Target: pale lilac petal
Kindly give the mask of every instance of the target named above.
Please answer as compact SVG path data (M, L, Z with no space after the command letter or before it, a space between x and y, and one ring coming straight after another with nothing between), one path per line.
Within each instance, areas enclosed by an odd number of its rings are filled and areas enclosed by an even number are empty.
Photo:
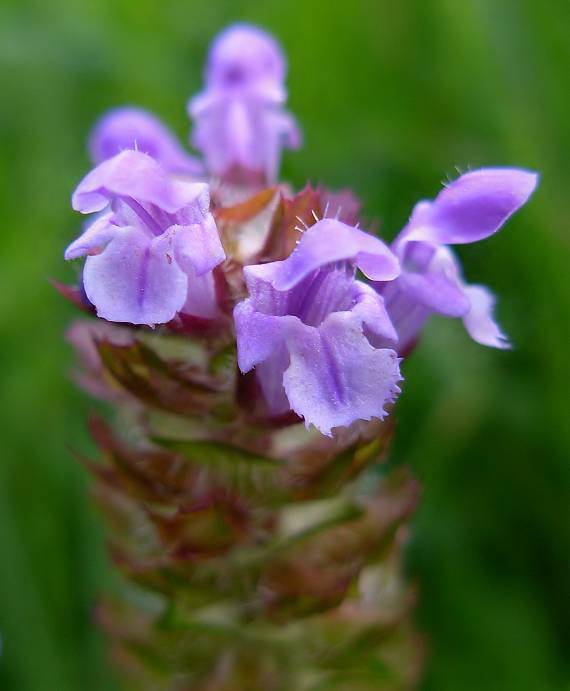
M397 280L397 288L414 302L428 308L432 311L450 317L462 317L469 309L469 302L461 285L441 272L430 272L424 273L404 272Z
M260 265L245 267L246 277L252 276L271 283L277 289L283 291L291 288L317 269L331 263L342 261L353 261L369 279L389 281L397 277L400 269L398 260L388 247L376 237L334 219L322 219L302 234L299 244L293 253L286 260Z
M225 260L225 253L222 246L215 222L211 214L207 214L202 223L184 227L178 226L171 227L177 229L175 253L178 262L187 272L191 266L198 276L202 276L210 271Z
M169 214L173 214L194 203L208 190L207 184L180 181L171 177L159 163L146 154L129 149L100 164L82 180L73 195L72 204L74 209L84 214L103 210L111 199L125 197L133 198L139 203L153 204Z
M65 260L72 260L87 255L94 255L100 253L104 247L122 230L112 223L113 214L104 214L91 223L83 233L67 247L64 256Z
M273 315L258 311L261 303L267 310L273 301L271 294L256 293L262 302L250 298L238 304L234 310L239 366L244 373L254 368L271 415L279 415L291 409L325 434L329 434L332 427L348 425L357 419L367 419L384 416L383 406L388 402L392 402L399 391L396 384L400 379L397 357L393 350L375 348L371 341L382 338L383 343L396 340L396 334L385 312L382 299L362 283L355 288L353 295L354 304L350 310L332 313L317 327L303 323L298 317L288 314ZM278 292L274 291L276 297L275 310L282 311L283 305L278 302Z
M215 319L219 313L214 276L211 271L200 276L191 268L185 270L188 280L186 301L180 311L184 314L205 319Z
M301 148L303 141L303 134L295 117L291 113L284 111L278 111L281 136L283 139L284 146L288 149L295 150Z
M98 164L125 150L132 149L148 154L171 172L193 175L202 174L203 167L199 160L186 153L170 130L154 115L142 109L133 107L121 107L109 111L96 123L89 141L89 147L93 163Z
M287 344L290 355L290 364L283 377L284 386L291 408L304 419L307 426L313 425L324 434L330 435L332 428L349 425L356 420L382 419L386 414L385 405L394 401L400 391L398 383L401 379L397 354L393 350L373 348L363 333L361 325L349 312L339 312L329 316L319 329L303 325L300 321L290 322Z
M291 410L291 406L287 397L283 384L283 377L290 363L290 356L286 345L282 342L271 353L267 358L256 365L255 370L257 381L261 389L269 416L276 417L284 415Z
M223 176L232 166L235 160L234 143L230 138L230 133L227 124L227 116L229 104L225 100L213 99L204 95L196 98L189 103L189 113L194 120L194 126L191 140L194 147L201 152L205 159L209 171L212 175Z
M300 132L293 117L288 113L253 96L233 97L218 94L208 97L202 96L190 102L189 110L195 122L192 140L193 145L204 154L209 171L213 174L222 177L237 168L251 173L264 175L268 182L273 182L276 178L279 166L282 148L299 148L301 141Z
M372 345L376 347L394 346L398 341L398 335L385 306L384 299L370 286L360 281L355 281L353 288L353 298L354 304L351 310L352 314L365 325L365 332Z
M492 292L482 285L466 285L465 293L470 302L470 309L463 319L464 325L472 339L481 344L501 349L507 349L511 348L508 338L502 331L494 319L493 312L496 300Z
M234 319L238 349L238 364L241 371L247 373L257 365L266 360L283 344L284 338L282 317L264 313L258 310L254 301L250 298L238 303L234 310ZM288 319L297 319L293 317L284 317Z
M259 140L257 158L264 162L268 181L273 182L277 179L281 161L281 153L283 148L292 149L299 149L302 143L302 134L295 118L286 111L274 109L268 109L264 116L260 129L264 132L264 141Z
M124 228L100 255L88 257L83 274L85 293L96 308L98 316L110 321L154 325L170 321L183 306L187 296L187 276L174 260L174 235L166 234L153 239L141 230L133 228Z
M463 175L446 186L432 203L422 203L416 208L408 226L403 232L399 241L425 241L437 244L461 244L474 242L494 234L528 199L537 185L539 175L529 171L512 168L484 168Z
M255 112L251 113L246 102L232 99L227 105L225 134L229 145L230 159L231 164L242 166L251 170L261 169L263 165L258 165L255 155L256 145L257 145L256 138L261 133L256 133L254 120L255 118Z
M404 296L397 302L397 306L390 306L389 311L390 316L397 330L398 336L398 346L397 351L403 356L409 353L410 349L417 340L422 329L433 313L429 309L418 303Z

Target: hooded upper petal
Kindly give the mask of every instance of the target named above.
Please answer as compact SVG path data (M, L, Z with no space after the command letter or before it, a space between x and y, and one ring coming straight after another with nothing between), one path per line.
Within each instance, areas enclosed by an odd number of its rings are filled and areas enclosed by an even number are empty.
M352 261L370 279L380 281L388 281L398 277L400 270L399 261L390 249L376 237L334 219L324 218L303 233L301 241L293 253L285 260L271 263L246 267L245 271L246 277L254 277L268 282L275 288L282 291L290 289L317 269L331 263L343 261Z
M265 89L265 94L273 99L284 100L285 94L282 86L286 72L286 62L282 51L276 40L266 32L255 26L243 23L230 26L218 35L212 44L208 58L206 73L207 87L227 90L251 88Z
M423 202L416 207L409 224L400 237L400 241L425 241L437 244L461 244L475 242L493 234L527 201L537 185L539 175L530 171L513 168L483 168L463 175L446 186L439 194L433 202Z
M201 197L208 194L208 187L206 183L194 183L176 180L152 157L139 151L126 150L103 162L90 172L79 184L72 197L72 205L74 209L83 213L97 212L105 208L111 199L128 197L143 203L155 205L166 213L173 214L196 202Z
M149 155L171 172L196 175L203 171L203 167L199 160L186 153L170 130L154 115L140 108L130 107L121 107L109 111L96 123L89 141L89 149L93 163L98 164L125 150L133 149Z

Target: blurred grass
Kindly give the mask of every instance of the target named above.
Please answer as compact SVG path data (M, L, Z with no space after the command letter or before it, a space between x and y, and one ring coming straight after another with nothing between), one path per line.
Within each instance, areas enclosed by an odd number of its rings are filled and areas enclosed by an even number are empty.
M67 379L71 354L61 335L73 314L48 284L48 277L71 278L75 268L62 264L61 249L76 234L79 220L69 211L68 196L88 165L83 142L93 120L109 106L133 102L156 111L183 136L188 132L183 101L199 87L204 54L212 35L236 18L258 22L276 33L289 53L291 107L305 127L305 149L286 158L285 175L301 186L306 178L336 186L350 185L363 198L368 217L380 217L389 238L402 226L415 199L436 194L440 180L455 173L455 166L520 165L542 172L539 194L498 237L462 251L467 277L490 284L500 296L500 319L518 347L511 353L490 352L469 342L457 323L433 321L417 354L405 367L407 385L399 407L399 432L394 457L413 465L425 488L410 554L410 571L421 583L420 623L430 639L431 655L425 686L429 691L547 691L570 688L566 651L568 646L570 523L569 327L570 317L569 261L570 43L570 6L566 0L403 0L359 0L335 4L317 0L245 1L109 0L79 3L61 0L0 0L0 206L2 213L0 468L0 688L9 691L88 691L114 688L101 640L90 621L96 597L109 577L98 520L89 504L85 477L69 453L69 446L90 449L83 422L92 405Z

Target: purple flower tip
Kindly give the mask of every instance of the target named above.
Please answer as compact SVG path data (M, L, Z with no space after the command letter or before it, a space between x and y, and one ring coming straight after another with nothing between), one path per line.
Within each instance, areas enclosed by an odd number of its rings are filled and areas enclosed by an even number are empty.
M286 68L284 56L276 41L261 29L245 24L238 24L223 31L214 41L208 58L205 90L191 99L187 109L195 124L192 139L194 146L203 153L210 173L222 177L231 177L236 171L271 182L276 179L282 147L297 148L300 144L301 136L294 118L281 108L287 97L284 83Z
M213 42L209 54L205 76L208 88L240 89L262 85L277 87L283 83L286 73L286 62L282 51L276 40L269 34L256 26L243 23L232 25L220 33ZM285 100L285 93L276 91L281 100Z
M94 164L98 164L125 150L132 149L148 154L160 163L164 168L173 173L199 175L203 172L203 167L199 160L186 153L169 129L154 115L142 109L133 107L121 107L109 111L96 123L89 141L89 150Z
M399 261L390 249L378 238L335 219L325 218L320 220L302 234L302 238L295 250L286 260L245 268L246 276L253 276L270 281L276 290L288 290L316 269L327 264L343 261L352 261L369 279L390 281L396 278L400 272Z
M103 162L87 175L77 188L72 198L73 207L83 213L102 212L83 234L68 247L65 254L66 260L88 255L83 274L85 293L100 317L111 321L153 325L168 322L180 311L196 316L213 317L216 313L215 292L213 286L212 269L224 260L225 256L209 206L210 202L208 185L172 179L156 160L141 152L129 150Z
M462 175L456 180L446 185L433 202L424 202L417 206L407 228L402 234L401 241L425 241L440 244L462 244L474 242L485 238L495 233L530 197L538 182L538 175L533 172L512 168L484 168Z

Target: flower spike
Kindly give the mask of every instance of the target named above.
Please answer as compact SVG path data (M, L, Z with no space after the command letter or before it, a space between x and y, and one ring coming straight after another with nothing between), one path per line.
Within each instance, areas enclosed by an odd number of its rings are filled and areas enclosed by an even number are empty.
M336 192L308 185L296 194L287 182L276 182L282 148L300 145L298 126L285 108L286 60L274 38L256 27L239 23L222 32L213 43L207 63L204 90L190 101L194 143L205 159L203 166L185 152L170 132L152 115L135 107L112 110L96 126L89 144L96 167L80 182L72 197L73 208L92 219L64 254L67 260L85 257L82 286L59 288L75 305L90 314L67 332L83 366L74 376L83 388L115 409L116 429L96 419L91 426L101 462L82 459L94 479L98 503L111 520L113 561L128 581L129 591L98 610L98 618L113 640L113 657L125 664L130 688L199 691L331 688L370 691L419 688L425 645L414 629L411 610L416 597L401 575L409 521L418 499L418 485L401 464L383 463L396 425L386 417L400 393L402 357L407 357L431 313L460 318L473 340L499 349L510 345L493 316L495 298L485 286L467 284L451 247L491 237L528 200L538 182L535 173L512 168L488 168L461 174L432 200L420 202L391 246L360 228L360 204L348 189ZM153 332L132 325L165 325Z

